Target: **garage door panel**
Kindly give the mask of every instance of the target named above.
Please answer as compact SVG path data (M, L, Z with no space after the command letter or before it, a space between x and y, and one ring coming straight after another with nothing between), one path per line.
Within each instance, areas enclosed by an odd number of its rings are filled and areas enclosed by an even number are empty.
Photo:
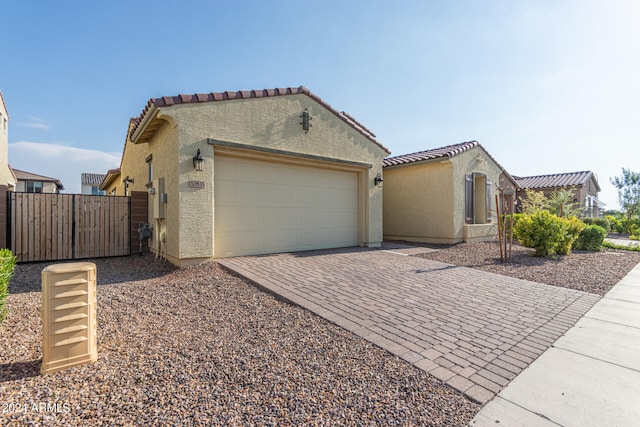
M242 162L235 163L234 174L231 178L238 181L253 182L262 182L264 178L264 171L254 167L253 168L251 164Z
M358 194L357 173L268 162L258 160L220 156L216 156L214 166L214 188L215 256L220 257L350 246L358 244Z

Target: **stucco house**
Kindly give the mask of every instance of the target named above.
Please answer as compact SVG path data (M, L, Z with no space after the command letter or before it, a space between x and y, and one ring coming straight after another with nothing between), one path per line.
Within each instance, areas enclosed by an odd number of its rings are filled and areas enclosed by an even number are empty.
M2 92L0 90L0 185L5 186L12 191L14 190L16 183L16 179L9 165L8 150L8 140L9 118L8 112Z
M88 173L81 173L81 194L86 195L103 195L105 194L104 190L100 190L100 186L104 180L105 176L104 174Z
M107 173L100 188L108 194L124 195L131 191L149 191L149 223L153 228L153 236L149 243L150 248L176 265L185 266L214 258L349 246L378 247L382 240L382 187L379 178L382 171L382 161L390 152L376 140L374 134L348 114L336 110L305 87L184 95L150 99L141 114L130 121L120 168Z
M500 208L512 212L517 184L511 175L476 141L457 144L384 159L384 239L432 243L449 243L482 241L497 238L496 211L495 195L502 193L499 198Z
M17 192L40 193L50 193L57 194L64 189L62 182L58 179L16 169L12 169L17 181L14 191Z
M601 189L598 183L597 176L591 171L580 171L579 172L559 173L555 174L521 177L514 177L520 189L517 191L518 205L522 207L522 201L526 199L526 195L525 190L541 191L548 197L555 191L562 189L567 189L574 192L574 203L585 211L583 216L593 218L598 217L605 206L597 197Z

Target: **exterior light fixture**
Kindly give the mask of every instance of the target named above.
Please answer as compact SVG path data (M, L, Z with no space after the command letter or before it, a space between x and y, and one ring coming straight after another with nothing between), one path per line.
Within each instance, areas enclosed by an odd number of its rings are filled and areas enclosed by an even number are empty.
M381 173L378 173L376 177L374 179L374 185L380 185L383 181L383 177L382 179Z
M198 148L196 156L193 157L193 162L194 168L198 171L203 171L204 167L204 159L201 155L200 149Z
M301 115L302 116L300 116L302 120L300 123L303 129L307 134L311 126L310 122L312 119L308 110L306 108Z

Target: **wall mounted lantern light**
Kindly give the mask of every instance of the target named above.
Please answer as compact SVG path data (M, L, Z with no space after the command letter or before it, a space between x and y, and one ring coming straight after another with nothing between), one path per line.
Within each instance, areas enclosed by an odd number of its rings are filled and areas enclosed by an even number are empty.
M307 133L312 125L311 126L310 122L312 119L308 110L306 108L301 115L302 121L299 123L303 126L302 127L306 134Z
M193 157L193 162L194 168L198 171L203 171L204 167L204 159L201 155L200 149L198 148L196 156Z
M383 177L382 179L381 173L378 173L376 177L374 179L374 185L380 185L383 181Z

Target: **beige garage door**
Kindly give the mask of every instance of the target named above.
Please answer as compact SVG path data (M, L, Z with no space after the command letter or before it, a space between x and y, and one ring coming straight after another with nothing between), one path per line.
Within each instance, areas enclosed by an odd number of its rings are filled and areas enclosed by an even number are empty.
M214 164L214 220L215 224L214 247L215 257L224 257L352 246L358 245L358 194L357 173L217 155Z

